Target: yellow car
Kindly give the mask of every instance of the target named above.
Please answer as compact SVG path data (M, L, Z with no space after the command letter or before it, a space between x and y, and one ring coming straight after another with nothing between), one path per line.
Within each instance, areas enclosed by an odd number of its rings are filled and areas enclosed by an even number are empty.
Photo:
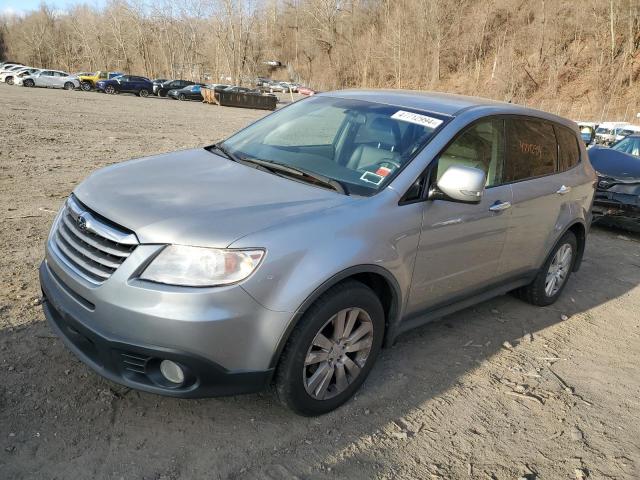
M121 72L97 71L97 72L89 74L83 75L79 75L78 78L80 82L81 89L85 91L89 91L95 88L98 81L103 80L107 80L124 74Z

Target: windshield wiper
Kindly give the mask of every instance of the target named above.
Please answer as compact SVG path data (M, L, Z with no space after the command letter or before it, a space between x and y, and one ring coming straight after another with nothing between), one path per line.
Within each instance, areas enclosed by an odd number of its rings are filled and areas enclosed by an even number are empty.
M208 150L216 150L223 154L227 159L240 163L241 161L238 157L221 144L214 144L205 148Z
M314 184L328 187L345 195L349 195L348 190L343 182L312 172L276 162L237 156L221 144L214 144L205 148L208 150L217 150L230 160L279 175L293 176L298 179Z
M313 184L325 186L345 195L349 195L348 190L343 182L320 174L277 162L263 160L252 158L243 157L238 159L239 163L251 163L259 166L277 174L284 174Z

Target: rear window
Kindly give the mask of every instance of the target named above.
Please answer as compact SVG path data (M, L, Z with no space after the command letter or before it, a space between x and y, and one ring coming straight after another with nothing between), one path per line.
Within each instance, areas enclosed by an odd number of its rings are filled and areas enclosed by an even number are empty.
M566 128L558 126L555 126L556 135L558 143L558 162L560 171L566 171L576 166L580 160L580 152L577 138L573 132Z
M506 122L507 141L506 146L507 167L506 169L505 182L513 182L554 173L556 169L557 157L557 147L555 134L552 125L546 122L532 119L511 119Z

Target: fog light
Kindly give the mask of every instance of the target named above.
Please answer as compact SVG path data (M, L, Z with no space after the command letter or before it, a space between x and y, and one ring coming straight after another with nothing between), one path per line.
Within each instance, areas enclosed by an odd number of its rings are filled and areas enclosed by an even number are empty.
M182 369L179 365L172 361L168 360L163 360L160 364L160 370L163 376L169 381L176 384L180 384L184 382L184 373Z

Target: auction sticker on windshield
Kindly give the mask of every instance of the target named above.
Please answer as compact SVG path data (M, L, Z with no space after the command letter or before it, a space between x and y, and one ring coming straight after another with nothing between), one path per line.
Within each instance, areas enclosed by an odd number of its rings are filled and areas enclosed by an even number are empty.
M430 128L434 129L441 125L444 122L442 120L432 117L411 112L407 111L399 110L391 116L391 118L407 122L416 124Z

